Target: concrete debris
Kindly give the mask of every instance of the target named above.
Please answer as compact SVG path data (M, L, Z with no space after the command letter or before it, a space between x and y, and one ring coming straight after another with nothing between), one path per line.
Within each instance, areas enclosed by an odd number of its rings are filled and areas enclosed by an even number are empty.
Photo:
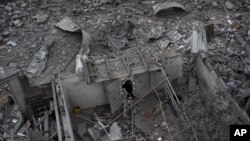
M91 137L93 140L94 141L100 141L98 140L104 141L106 140L102 140L100 139L104 136L105 136L106 133L105 132L103 129L98 128L98 126L94 126L94 127L88 129L88 133Z
M163 26L158 26L156 27L151 27L149 28L148 37L149 40L158 39L163 36L163 35L165 32L165 27Z
M117 122L115 122L111 125L110 130L110 134L109 135L111 140L117 140L122 139L122 136L121 129L117 124Z
M37 24L40 24L44 23L48 20L49 16L48 14L37 14L37 15L33 17L33 18Z
M15 26L19 27L23 25L23 23L19 20L14 20L13 23Z
M163 50L163 49L167 48L170 43L170 40L169 39L165 37L166 38L162 38L157 41L158 46Z
M170 38L172 43L174 43L178 41L183 37L178 31L174 30L175 31L172 31L167 34L169 38Z
M121 27L117 30L116 37L119 38L127 38L125 39L130 40L134 39L133 30L135 27L135 26L132 22L128 20L128 21L123 22L120 26Z
M19 141L30 140L44 140L129 141L200 140L205 141L216 140L229 140L229 124L250 124L250 53L249 43L250 37L248 12L250 8L250 0L224 1L185 0L181 3L158 0L143 0L133 1L111 0L87 0L71 1L63 0L59 2L55 0L45 1L0 1L0 136L0 140L15 140ZM127 97L127 93L122 90L123 80L133 80L132 92L135 96L134 101Z
M107 36L108 44L108 46L112 48L114 52L115 51L127 49L124 47L127 45L128 41L126 38L116 38L111 36Z
M19 69L11 67L4 67L6 68L0 67L0 80L3 80L12 76L19 73L21 71Z
M207 40L206 33L204 25L201 24L197 22L197 24L196 22L193 28L192 37L192 46L191 53L206 52L207 50Z
M80 32L82 33L82 37L81 48L80 54L85 54L85 55L89 54L90 50L89 45L90 47L91 39L91 35L89 33L82 29L71 20L70 18L66 17L55 25L57 26L57 27L63 30L71 32Z
M179 11L184 11L185 9L183 5L175 2L163 2L165 3L160 3L153 6L154 15L165 15L174 14L176 11L181 10Z
M41 74L45 68L47 62L47 58L48 52L46 47L41 47L37 53L36 53L29 66L27 70L27 72L31 73L33 75L37 74Z
M225 4L226 8L229 9L233 9L234 7L234 6L230 1L226 1Z
M57 27L63 30L71 32L81 32L81 28L72 21L69 17L65 17L65 18L61 20L61 21L56 24Z

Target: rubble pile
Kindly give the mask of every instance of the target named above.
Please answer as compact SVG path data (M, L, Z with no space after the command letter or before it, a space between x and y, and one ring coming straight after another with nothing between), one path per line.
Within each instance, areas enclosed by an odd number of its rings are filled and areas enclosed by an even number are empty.
M147 68L145 61L162 67L166 59L177 57L183 58L184 75L181 83L185 88L180 90L178 86L174 87L182 97L182 110L187 114L199 140L228 140L227 126L231 119L221 119L230 113L227 104L205 96L206 94L196 85L195 58L200 54L206 62L210 70L215 72L225 83L231 96L237 101L240 106L249 116L250 110L250 51L249 47L250 33L250 11L250 0L223 0L177 0L173 1L157 0L80 0L76 1L60 0L46 0L42 1L36 0L0 0L0 67L15 67L21 70L22 74L29 80L30 85L40 87L51 82L57 73L83 75L87 62L93 62L96 66L105 62L109 71L118 72L123 69L130 75L130 68L142 64ZM92 113L91 121L78 126L81 138L83 133L89 138L104 139L108 136L115 140L125 137L137 136L142 140L156 140L161 141L172 137L162 134L162 130L166 131L166 127L173 127L167 131L176 134L184 127L178 125L177 113L170 107L174 105L167 103L167 98L163 98L162 103L169 106L163 107L166 113L176 113L169 117L173 125L158 121L165 119L159 118L162 109L160 103L151 106L155 108L150 112L150 107L136 105L129 115L134 115L135 125L130 123L131 117L126 120L119 119L116 123L108 124L114 117L103 120L98 118L101 114ZM141 58L136 58L126 62L123 57L137 52ZM189 138L190 134L195 132L191 129L177 138ZM96 73L98 68L94 68L90 77L93 81L97 79ZM120 57L122 63L107 65L112 61ZM151 127L145 127L140 121L146 121ZM7 115L1 114L5 109L0 109L0 119ZM1 123L12 125L10 121L1 121ZM98 137L90 136L98 132ZM0 83L1 93L2 89L4 84ZM142 99L143 103L147 103L146 99ZM114 78L110 73L108 78ZM147 102L153 102L154 97ZM149 116L154 117L149 121ZM202 105L205 100L206 105ZM106 131L107 127L111 131ZM13 108L14 112L18 109Z

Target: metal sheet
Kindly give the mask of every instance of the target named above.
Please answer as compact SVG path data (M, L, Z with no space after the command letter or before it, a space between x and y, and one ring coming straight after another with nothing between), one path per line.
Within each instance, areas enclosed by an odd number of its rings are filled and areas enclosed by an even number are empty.
M57 27L63 30L71 32L81 32L81 31L80 27L73 22L69 17L65 17L65 18L61 20L61 21L56 24Z
M170 10L174 8L176 9L177 8L183 10L185 10L185 7L181 4L174 2L165 2L163 3L154 5L153 7L154 15L162 14L160 13L167 10ZM171 14L169 11L168 14Z
M81 48L82 46L80 53L80 54L84 53L82 54L89 54L90 50L89 46L91 41L91 35L89 33L82 29L69 18L67 17L65 17L65 18L61 20L61 21L56 24L57 27L65 31L67 31L77 33L82 33L82 39Z

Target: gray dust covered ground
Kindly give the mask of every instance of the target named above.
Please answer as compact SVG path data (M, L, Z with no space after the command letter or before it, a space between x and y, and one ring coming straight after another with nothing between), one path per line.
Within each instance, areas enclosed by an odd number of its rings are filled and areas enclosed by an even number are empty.
M191 47L188 43L189 38L192 33L192 28L195 22L199 21L206 25L213 23L215 27L215 35L208 44L207 60L218 75L226 84L231 95L239 104L244 109L249 97L250 89L250 51L248 46L250 37L250 12L250 0L227 1L223 0L174 0L185 6L185 12L181 13L176 13L165 16L155 16L153 12L152 6L158 3L164 2L164 0L56 0L0 0L0 67L4 67L8 66L20 68L24 74L30 78L30 83L37 84L40 82L49 82L55 73L75 73L76 59L76 54L80 51L82 37L81 34L66 32L54 26L64 18L68 17L87 32L91 34L92 40L90 46L90 52L89 57L94 59L103 58L113 58L119 55L119 51L132 47L159 48L157 39L149 42L148 34L154 27L164 27L164 34L173 31L177 31L181 35L181 39L177 40L173 45L166 47L166 53L173 51L177 54L182 56L184 61L185 81L192 75L195 77L195 73L193 56L190 52ZM201 90L198 85L193 92L188 92L188 86L184 86L176 88L177 93L182 93L182 108L186 113L197 134L199 140L204 141L224 141L228 140L229 135L228 121L231 119L221 119L230 113L230 108L222 105L228 105L228 103L216 102L215 99L206 97L206 93ZM31 74L27 70L34 56L43 47L47 48L46 60L45 67L38 71L37 73ZM112 48L108 41L111 37L126 37L127 40L121 48ZM173 130L173 134L180 132L181 127L177 127ZM166 107L166 112L172 111ZM169 116L169 121L175 118ZM178 120L173 120L172 123L178 122ZM157 124L154 130L160 127ZM137 108L143 108L140 104ZM138 128L143 125L137 125ZM149 129L149 132L155 132Z

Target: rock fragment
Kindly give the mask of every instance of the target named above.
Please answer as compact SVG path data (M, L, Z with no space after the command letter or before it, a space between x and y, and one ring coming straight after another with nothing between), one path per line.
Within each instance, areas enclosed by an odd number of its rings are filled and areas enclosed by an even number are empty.
M13 23L15 26L20 27L23 23L19 20L14 20Z
M39 24L44 23L48 20L49 16L48 14L38 14L34 17L33 17L37 24Z
M9 6L5 6L5 10L10 11L12 11L12 8Z
M234 7L234 6L231 2L227 1L226 1L225 5L227 9L233 9Z

